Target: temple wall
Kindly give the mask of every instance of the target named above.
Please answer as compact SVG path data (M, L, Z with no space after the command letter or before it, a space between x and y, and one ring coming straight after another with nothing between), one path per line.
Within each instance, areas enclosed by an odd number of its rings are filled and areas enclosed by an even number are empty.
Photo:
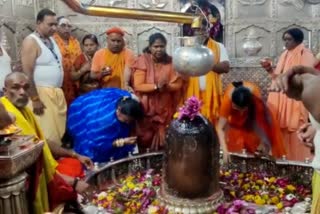
M223 77L225 84L235 80L250 80L258 83L265 90L270 82L266 73L259 67L259 59L263 57L269 56L276 59L283 50L282 34L285 30L294 26L302 28L305 34L305 44L309 47L316 53L320 42L320 0L208 0L219 9L224 29L224 41L231 59L232 68L231 72ZM177 38L181 35L181 29L179 24L166 23L120 19L97 17L90 17L75 13L68 8L59 0L0 0L0 20L1 32L0 34L2 43L15 61L19 56L19 50L22 39L27 35L34 30L35 19L35 15L40 8L48 7L56 11L58 15L69 16L75 26L73 30L74 34L80 39L88 32L97 34L103 47L105 44L105 30L110 27L115 26L120 26L126 30L126 40L129 46L139 54L146 45L148 37L151 33L161 31L168 39L168 51L170 55L180 42ZM179 11L184 7L183 0L95 0L93 4L132 8L153 9L172 11ZM83 2L91 2L91 0L83 0Z

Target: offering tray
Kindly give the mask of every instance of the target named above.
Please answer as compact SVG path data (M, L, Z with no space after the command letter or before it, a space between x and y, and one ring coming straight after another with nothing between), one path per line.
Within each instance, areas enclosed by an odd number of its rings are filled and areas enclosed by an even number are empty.
M22 135L15 135L8 138L11 140L11 144L14 149L8 151L0 154L0 169L1 167L0 176L0 180L13 178L14 176L30 167L37 159L41 153L44 142L36 140L34 136Z

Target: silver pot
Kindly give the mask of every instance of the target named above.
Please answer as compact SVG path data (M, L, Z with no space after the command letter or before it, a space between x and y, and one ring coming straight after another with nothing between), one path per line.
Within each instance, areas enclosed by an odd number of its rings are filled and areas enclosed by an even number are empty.
M214 64L214 55L210 49L202 45L200 39L197 37L183 37L183 46L176 49L173 54L173 65L175 70L179 73L185 76L200 76L204 75L209 72L212 68Z

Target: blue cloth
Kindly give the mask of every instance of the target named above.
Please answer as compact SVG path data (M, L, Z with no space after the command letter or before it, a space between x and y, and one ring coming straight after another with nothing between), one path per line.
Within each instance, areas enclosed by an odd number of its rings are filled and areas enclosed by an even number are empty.
M128 145L119 148L111 146L115 139L128 137L130 133L130 125L119 121L116 116L117 104L119 100L126 96L131 96L129 92L115 88L107 88L105 89L95 90L77 98L69 107L67 121L67 130L70 136L72 137L74 145L74 150L78 153L90 157L95 162L108 162L111 157L118 159L126 157L130 151L133 151L134 145Z

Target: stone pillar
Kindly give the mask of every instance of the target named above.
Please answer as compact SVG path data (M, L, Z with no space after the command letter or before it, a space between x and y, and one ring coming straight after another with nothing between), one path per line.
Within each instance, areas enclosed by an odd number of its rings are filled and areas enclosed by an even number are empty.
M28 205L26 197L26 187L25 183L26 183L27 174L26 173L22 173L9 180L0 180L0 213L7 214L28 214Z

